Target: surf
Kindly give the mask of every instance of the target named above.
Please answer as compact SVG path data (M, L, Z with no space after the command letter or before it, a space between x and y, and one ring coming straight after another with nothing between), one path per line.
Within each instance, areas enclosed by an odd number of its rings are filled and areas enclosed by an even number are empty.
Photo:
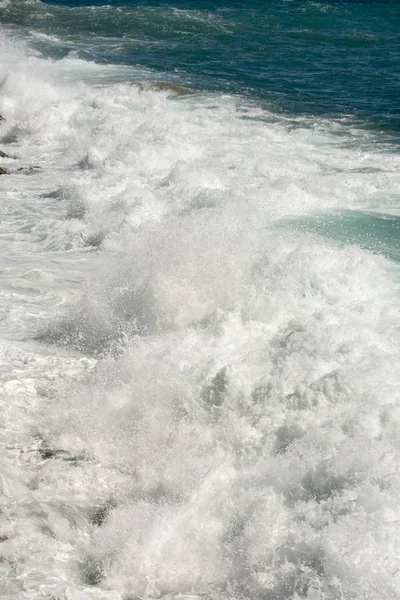
M179 82L145 66L90 62L70 52L57 60L2 29L1 150L18 157L0 164L16 171L0 178L3 220L0 226L2 435L0 547L4 597L124 600L135 598L348 598L398 597L397 539L398 453L399 272L396 241L399 175L392 140L354 119L290 113L253 97ZM40 166L31 177L17 169Z

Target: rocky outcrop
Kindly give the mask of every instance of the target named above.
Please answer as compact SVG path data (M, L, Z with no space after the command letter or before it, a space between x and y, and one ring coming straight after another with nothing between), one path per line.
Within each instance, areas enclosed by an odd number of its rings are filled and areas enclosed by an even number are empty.
M0 167L0 175L9 174L6 170Z

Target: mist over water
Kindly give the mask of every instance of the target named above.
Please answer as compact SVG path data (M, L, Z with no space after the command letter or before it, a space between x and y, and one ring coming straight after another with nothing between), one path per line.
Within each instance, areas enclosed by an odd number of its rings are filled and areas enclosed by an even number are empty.
M256 32L267 56L280 40L265 37L265 22L274 23L287 43L297 18L299 39L287 51L305 58L307 49L323 44L341 79L344 36L353 36L355 70L373 31L377 41L385 39L390 78L398 47L389 45L399 13L390 3L273 2L267 11L260 3L162 5L150 2L103 5L0 1L0 115L0 150L15 158L1 158L0 166L11 173L0 177L0 382L1 386L0 473L0 596L8 600L148 600L153 599L368 600L400 598L399 461L400 438L399 173L393 78L381 94L372 41L365 80L377 84L359 95L360 81L339 83L319 104L312 53L308 77L299 82L301 61L293 65L273 86L269 60L242 69L223 46L226 40L239 49L252 44ZM204 54L207 45L214 49L214 62ZM380 26L390 12L386 38ZM185 66L178 57L191 46ZM300 14L308 25L304 40Z

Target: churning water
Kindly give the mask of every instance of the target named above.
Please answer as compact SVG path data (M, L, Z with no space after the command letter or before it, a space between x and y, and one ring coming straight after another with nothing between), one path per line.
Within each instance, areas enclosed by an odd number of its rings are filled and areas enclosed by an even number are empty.
M400 277L399 76L400 5L395 2L320 2L272 0L268 2L51 2L1 0L0 9L0 131L0 150L15 158L1 157L0 166L11 173L0 177L0 371L1 379L0 480L0 595L6 600L146 600L162 598L181 600L382 600L400 599Z

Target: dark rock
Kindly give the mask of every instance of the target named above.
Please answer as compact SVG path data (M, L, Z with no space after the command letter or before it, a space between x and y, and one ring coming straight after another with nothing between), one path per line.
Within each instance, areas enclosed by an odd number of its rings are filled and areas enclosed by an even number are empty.
M4 169L0 167L0 175L8 174L8 172Z
M1 114L0 117L0 122L5 121L6 120Z
M14 172L27 175L32 175L36 173L40 168L41 167L36 166L32 166L30 167L21 167L19 168Z
M10 155L9 155L6 153L0 150L0 158L9 158L14 159L17 157Z

